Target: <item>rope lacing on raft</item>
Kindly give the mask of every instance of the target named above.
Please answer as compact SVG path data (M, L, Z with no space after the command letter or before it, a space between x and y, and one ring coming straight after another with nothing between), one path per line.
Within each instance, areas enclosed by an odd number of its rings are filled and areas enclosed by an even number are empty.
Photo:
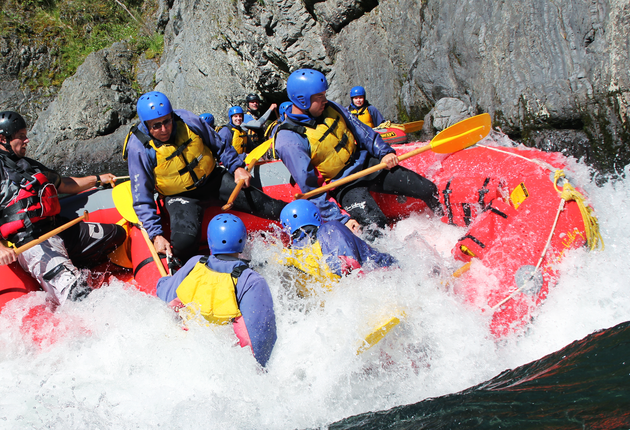
M604 243L600 232L597 218L593 214L592 208L586 205L584 196L579 192L568 182L562 169L558 169L548 163L541 160L533 159L496 148L483 145L477 145L493 151L504 153L504 154L520 158L533 163L540 167L554 172L554 188L561 194L561 198L565 201L570 201L572 200L576 202L580 210L585 228L589 250L593 251L599 247L604 250ZM562 191L558 188L557 183L560 178L564 178L564 182ZM559 210L560 212L564 206L562 204Z
M584 196L573 187L566 179L563 169L557 169L554 174L554 188L560 193L561 197L564 201L575 201L580 209L586 233L589 249L592 251L599 247L603 250L604 248L604 243L601 235L597 218L592 213L592 208L586 205ZM562 186L562 191L557 187L557 182L564 177L564 182Z

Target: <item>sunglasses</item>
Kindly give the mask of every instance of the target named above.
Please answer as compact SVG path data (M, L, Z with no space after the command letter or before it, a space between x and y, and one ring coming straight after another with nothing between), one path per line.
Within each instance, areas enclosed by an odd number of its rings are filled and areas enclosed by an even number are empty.
M172 123L172 119L170 118L168 118L161 122L156 123L150 126L150 129L156 131L162 129L162 127L167 127Z

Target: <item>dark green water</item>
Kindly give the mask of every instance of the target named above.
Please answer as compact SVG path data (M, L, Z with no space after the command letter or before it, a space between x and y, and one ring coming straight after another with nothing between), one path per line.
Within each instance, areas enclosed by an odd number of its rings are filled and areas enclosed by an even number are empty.
M630 429L630 321L612 328L594 333L585 338L541 359L513 370L509 370L486 382L461 392L423 401L415 404L397 407L387 411L367 413L345 419L330 426L331 430L366 429L463 429L467 428L508 429Z

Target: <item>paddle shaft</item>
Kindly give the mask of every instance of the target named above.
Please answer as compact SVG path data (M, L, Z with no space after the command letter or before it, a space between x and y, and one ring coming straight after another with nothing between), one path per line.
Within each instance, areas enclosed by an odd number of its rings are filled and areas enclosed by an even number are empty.
M15 249L15 254L18 255L27 250L45 241L54 236L78 223L83 220L88 221L89 215L87 211L84 211L84 215L81 216L53 230L30 242Z
M232 208L234 202L243 186L244 186L245 181L242 179L238 181L238 182L235 188L231 194L226 204L222 208L222 210L226 211ZM255 165L258 159L253 159L246 168L247 171L251 171Z
M387 167L387 163L381 163L333 182L316 189L303 194L298 193L294 195L296 199L307 199L314 196L348 183L365 176L383 169ZM427 145L412 151L406 153L398 157L399 161L401 161L424 152L432 148L431 144L427 144Z
M167 273L163 265L161 260L158 255L153 243L149 237L148 233L140 222L136 225L140 230L143 236L151 254L154 261L155 262L162 277L167 276Z

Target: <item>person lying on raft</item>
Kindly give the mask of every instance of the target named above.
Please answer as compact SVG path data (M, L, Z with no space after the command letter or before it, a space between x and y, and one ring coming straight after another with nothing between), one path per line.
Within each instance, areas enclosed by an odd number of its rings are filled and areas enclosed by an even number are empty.
M288 96L293 105L286 113L286 119L279 127L273 144L275 152L284 163L303 193L316 189L323 183L343 178L381 162L386 164L387 168L332 190L330 194L349 215L344 215L337 204L328 200L328 196L323 193L310 199L318 206L324 221L339 221L356 233L363 227L375 224L379 229L387 226L387 219L371 195L370 191L402 195L422 199L433 212L442 213L436 186L433 182L404 167L398 166L399 161L394 149L382 140L379 134L348 113L346 109L336 103L326 100L327 79L321 72L310 69L300 69L290 75L287 82ZM366 231L370 237L378 236L380 232L370 228Z
M53 230L66 221L59 217L60 207L57 191L66 194L75 194L101 184L114 184L115 176L110 173L85 177L64 177L26 156L28 142L26 123L22 116L14 111L0 112L0 239L11 242L15 247L21 246ZM107 255L125 240L126 232L120 225L80 222L43 242L17 255L14 249L0 242L0 265L7 265L17 260L22 268L33 276L47 294L48 303L53 307L61 306L66 300L79 301L92 291L76 265L88 267L105 260Z
M221 214L214 217L208 225L208 243L212 256L194 256L174 275L161 278L157 284L157 296L175 309L187 306L195 308L210 322L222 324L232 321L234 330L242 347L250 346L256 359L262 366L266 366L271 354L277 338L275 316L270 288L264 278L248 267L248 262L237 258L245 246L247 238L246 227L239 218L231 214Z
M234 209L269 219L277 219L286 202L271 198L257 189L248 188L251 176L242 160L231 145L220 137L206 122L188 110L173 110L166 95L154 91L142 95L137 102L137 112L141 123L132 127L123 148L123 156L128 162L134 209L159 254L173 255L184 262L196 254L201 236L201 228L205 204L209 202L214 204L227 202L238 181L244 180L245 188L234 201ZM154 198L155 190L164 197L165 208L170 218L170 241L164 237L164 232Z
M307 200L297 200L290 203L283 209L280 219L283 227L291 235L291 244L288 249L283 250L283 263L299 271L299 275L309 275L296 277L298 290L303 296L308 295L310 282L313 280L330 289L332 282L338 281L340 277L368 265L375 267L388 267L397 265L396 258L386 253L382 253L373 248L357 236L347 227L338 221L323 222L319 210L315 204Z

